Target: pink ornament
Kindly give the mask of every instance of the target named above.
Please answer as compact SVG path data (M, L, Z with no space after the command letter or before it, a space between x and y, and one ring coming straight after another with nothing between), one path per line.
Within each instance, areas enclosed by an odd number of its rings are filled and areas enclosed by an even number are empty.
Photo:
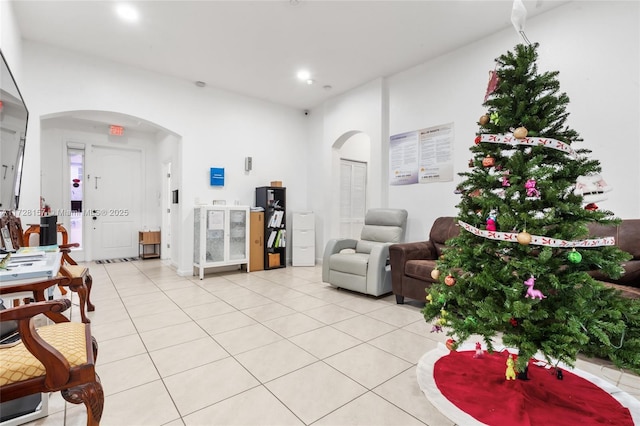
M508 187L510 186L509 177L510 173L509 170L506 170L503 175L501 179L502 185L504 187Z
M526 191L526 195L529 197L537 197L541 196L539 191L536 187L536 180L534 179L530 179L526 181L525 185Z
M496 214L494 210L492 210L489 214L489 215L486 222L486 230L491 231L497 231Z
M531 297L533 299L539 298L540 300L547 297L539 290L535 289L534 290L535 279L532 275L531 277L523 282L524 284L525 285L529 287L526 293L525 298Z

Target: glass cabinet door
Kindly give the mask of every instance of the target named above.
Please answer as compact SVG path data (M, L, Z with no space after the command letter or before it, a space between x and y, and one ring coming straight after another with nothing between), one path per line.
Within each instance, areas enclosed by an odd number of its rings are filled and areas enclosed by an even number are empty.
M224 256L225 252L225 240L224 236L225 228L225 217L226 211L222 209L220 210L209 210L206 212L207 216L206 221L207 225L206 254L206 262L220 262L225 260Z
M229 212L230 216L229 218L230 222L229 256L231 260L238 259L243 259L247 257L246 246L247 237L246 233L247 227L247 217L246 210L237 210L231 209Z

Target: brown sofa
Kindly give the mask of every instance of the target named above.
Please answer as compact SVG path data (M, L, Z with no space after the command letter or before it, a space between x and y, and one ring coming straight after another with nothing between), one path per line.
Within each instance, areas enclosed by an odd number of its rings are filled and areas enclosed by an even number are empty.
M392 280L392 291L395 295L398 304L404 303L405 296L425 303L426 293L425 289L435 282L431 274L436 265L436 261L440 256L447 240L458 235L461 230L454 217L440 217L435 220L430 232L428 241L394 244L389 247L389 251Z
M436 219L430 231L428 241L394 244L389 247L390 262L392 277L392 290L395 295L398 304L403 304L406 297L425 303L426 289L437 280L432 278L431 274L447 240L458 235L461 230L455 217L441 217ZM589 224L590 234L594 237L612 236L616 238L616 245L621 249L631 254L634 258L623 264L625 271L624 275L616 280L606 277L596 270L590 273L594 278L622 291L626 297L640 298L640 219L630 219L622 221L620 225L614 227L595 224Z

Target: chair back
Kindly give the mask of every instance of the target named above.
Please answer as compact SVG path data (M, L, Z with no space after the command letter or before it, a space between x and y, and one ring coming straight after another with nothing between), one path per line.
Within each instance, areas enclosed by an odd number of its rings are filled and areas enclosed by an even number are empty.
M361 238L358 242L356 248L356 252L361 253L370 253L372 248L377 245L384 243L396 243L403 242L405 235L408 212L403 209L389 209L377 208L368 210L365 217L365 222L361 234Z

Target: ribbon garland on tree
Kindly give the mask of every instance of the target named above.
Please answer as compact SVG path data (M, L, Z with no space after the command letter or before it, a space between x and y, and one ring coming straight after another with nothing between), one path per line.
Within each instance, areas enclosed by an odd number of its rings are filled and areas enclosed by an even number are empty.
M615 237L609 237L594 239L589 239L574 241L556 239L543 236L531 235L531 240L529 244L550 247L561 247L565 248L578 247L590 247L611 246L615 245ZM518 242L517 238L518 233L482 230L462 221L458 221L462 228L469 232L481 237L494 240L510 242Z
M519 139L515 137L512 133L502 135L500 134L481 134L476 139L476 143L481 143L481 142L512 145L539 145L565 152L570 158L575 159L577 158L577 153L566 143L552 138L530 137Z

